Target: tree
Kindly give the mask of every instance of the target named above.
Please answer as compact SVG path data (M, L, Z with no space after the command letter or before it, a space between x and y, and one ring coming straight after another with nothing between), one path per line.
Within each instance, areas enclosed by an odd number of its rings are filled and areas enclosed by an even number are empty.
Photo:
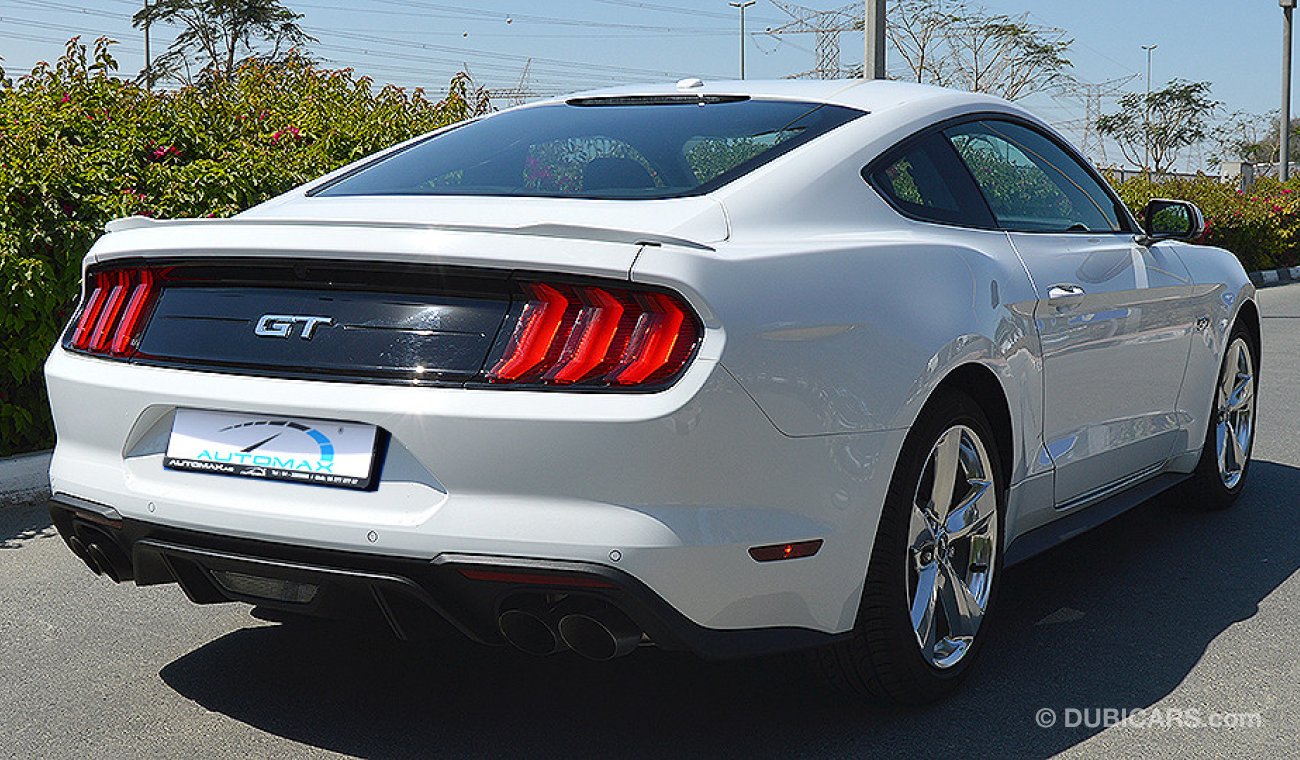
M192 81L194 67L213 79L228 77L242 60L255 57L269 62L279 61L289 50L317 41L302 29L298 22L303 16L292 11L279 0L154 0L133 16L132 23L138 28L148 24L166 23L181 26L182 30L167 51L154 62L148 75L151 80L170 75L188 83Z
M1266 114L1256 114L1237 112L1231 115L1215 129L1216 161L1239 161L1251 163L1277 163L1280 144L1280 115L1276 110ZM1290 144L1291 162L1300 161L1300 119L1292 119L1290 126L1292 139Z
M1210 98L1211 83L1174 79L1161 89L1148 93L1128 93L1120 98L1118 112L1101 116L1096 123L1098 133L1117 142L1127 161L1159 174L1165 172L1174 164L1183 149L1202 142L1207 138L1210 118L1221 103Z
M915 81L993 94L1012 100L1054 89L1070 81L1071 62L1066 56L1073 42L1063 30L1031 23L1027 13L1016 16L993 14L983 7L960 1L941 4L936 0L900 0L891 5L891 18L887 28L891 44L907 67L909 78Z

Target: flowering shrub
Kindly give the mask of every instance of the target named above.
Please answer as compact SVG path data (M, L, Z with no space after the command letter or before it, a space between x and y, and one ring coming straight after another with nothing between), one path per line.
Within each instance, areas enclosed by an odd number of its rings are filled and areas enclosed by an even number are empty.
M248 63L227 79L171 92L153 92L112 76L116 68L109 40L97 40L91 53L75 38L55 64L40 63L0 96L0 455L50 446L53 437L40 369L75 304L82 257L110 219L133 214L172 218L228 216L384 147L486 110L486 101L463 74L453 78L447 98L432 101L419 89L410 92L391 86L380 88L349 70L321 70L298 58L279 65Z
M1153 198L1171 198L1191 201L1201 209L1208 223L1207 243L1233 251L1248 271L1300 264L1300 178L1284 184L1273 178L1261 178L1247 191L1241 192L1233 185L1202 174L1194 178L1155 180L1140 176L1114 184L1121 198L1140 220L1147 202Z

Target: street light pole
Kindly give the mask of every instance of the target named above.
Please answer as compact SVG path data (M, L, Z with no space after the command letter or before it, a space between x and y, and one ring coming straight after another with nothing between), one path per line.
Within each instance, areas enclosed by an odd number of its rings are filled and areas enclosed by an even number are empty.
M1284 16L1283 28L1282 97L1280 119L1279 150L1279 177L1282 182L1287 182L1290 174L1290 118L1293 12L1297 4L1297 0L1279 0Z
M739 8L740 16L740 79L745 80L745 10L749 7L755 4L756 0L745 0L741 2L729 2L730 7Z
M886 0L865 0L864 19L864 36L865 40L863 72L864 79L886 79Z
M143 25L144 47L144 81L147 92L151 90L152 84L151 58L150 51L150 24L147 15ZM147 12L149 8L149 0L144 0L144 8Z
M1158 48L1158 44L1141 46L1147 52L1146 86L1146 96L1144 100L1144 144L1145 148L1143 169L1150 173L1151 154L1150 127L1150 101L1152 82L1152 52Z

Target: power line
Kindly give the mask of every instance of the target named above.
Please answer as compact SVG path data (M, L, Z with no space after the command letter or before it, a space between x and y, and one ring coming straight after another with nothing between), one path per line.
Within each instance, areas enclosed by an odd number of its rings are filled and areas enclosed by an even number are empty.
M642 9L646 10L668 12L677 15L690 15L700 17L731 20L732 16L725 12L718 12L664 5L636 0L590 0L594 2L607 5ZM781 23L778 19L754 18L750 20L762 23Z
M780 26L766 29L768 35L815 34L816 62L814 69L793 75L789 78L809 77L819 79L835 79L853 74L841 67L839 35L851 31L861 26L861 3L857 2L836 9L822 11L779 0L772 0L773 4L789 15L792 20Z
M397 67L377 59L396 59L461 68L467 64L466 58L477 61L475 68L502 73L517 73L519 67L491 61L528 62L531 57L428 43L394 42L389 38L327 27L307 26L307 31L342 35L349 39L378 45L380 49L343 44L326 39L314 46L324 52L339 52L362 56L365 63L359 67L368 70L401 71L429 76L429 70ZM622 82L625 75L677 78L685 73L548 58L532 58L534 68L569 89ZM120 14L94 9L82 9L52 0L17 0L26 5L70 11L122 22L126 21ZM84 33L83 27L26 19L11 19L16 24L57 31ZM441 56L412 54L411 47L445 54ZM131 34L132 30L114 30L108 36ZM395 51L382 49L399 45L403 50ZM117 47L126 52L137 52L134 48Z
M467 54L487 58L510 61L523 64L530 60L536 65L570 68L586 71L603 71L612 73L641 75L671 78L685 76L684 72L659 70L549 58L475 49L468 49L431 43L402 42L401 47L411 47L438 52L462 55ZM323 31L344 34L353 39L384 44L394 44L388 38L351 31L312 26L304 27L310 31Z

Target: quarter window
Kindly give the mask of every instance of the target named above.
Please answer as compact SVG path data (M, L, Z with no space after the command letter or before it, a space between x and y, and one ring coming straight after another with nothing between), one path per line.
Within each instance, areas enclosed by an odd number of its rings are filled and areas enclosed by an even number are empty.
M935 134L905 144L901 151L885 159L881 168L874 169L868 178L871 184L897 208L908 216L927 221L975 227L993 227L993 221L984 202L948 143L941 136Z
M1113 199L1087 169L1053 141L1032 129L1010 122L987 120L958 125L944 132L984 195L999 227L1012 231L1039 232L1110 232L1123 230Z

